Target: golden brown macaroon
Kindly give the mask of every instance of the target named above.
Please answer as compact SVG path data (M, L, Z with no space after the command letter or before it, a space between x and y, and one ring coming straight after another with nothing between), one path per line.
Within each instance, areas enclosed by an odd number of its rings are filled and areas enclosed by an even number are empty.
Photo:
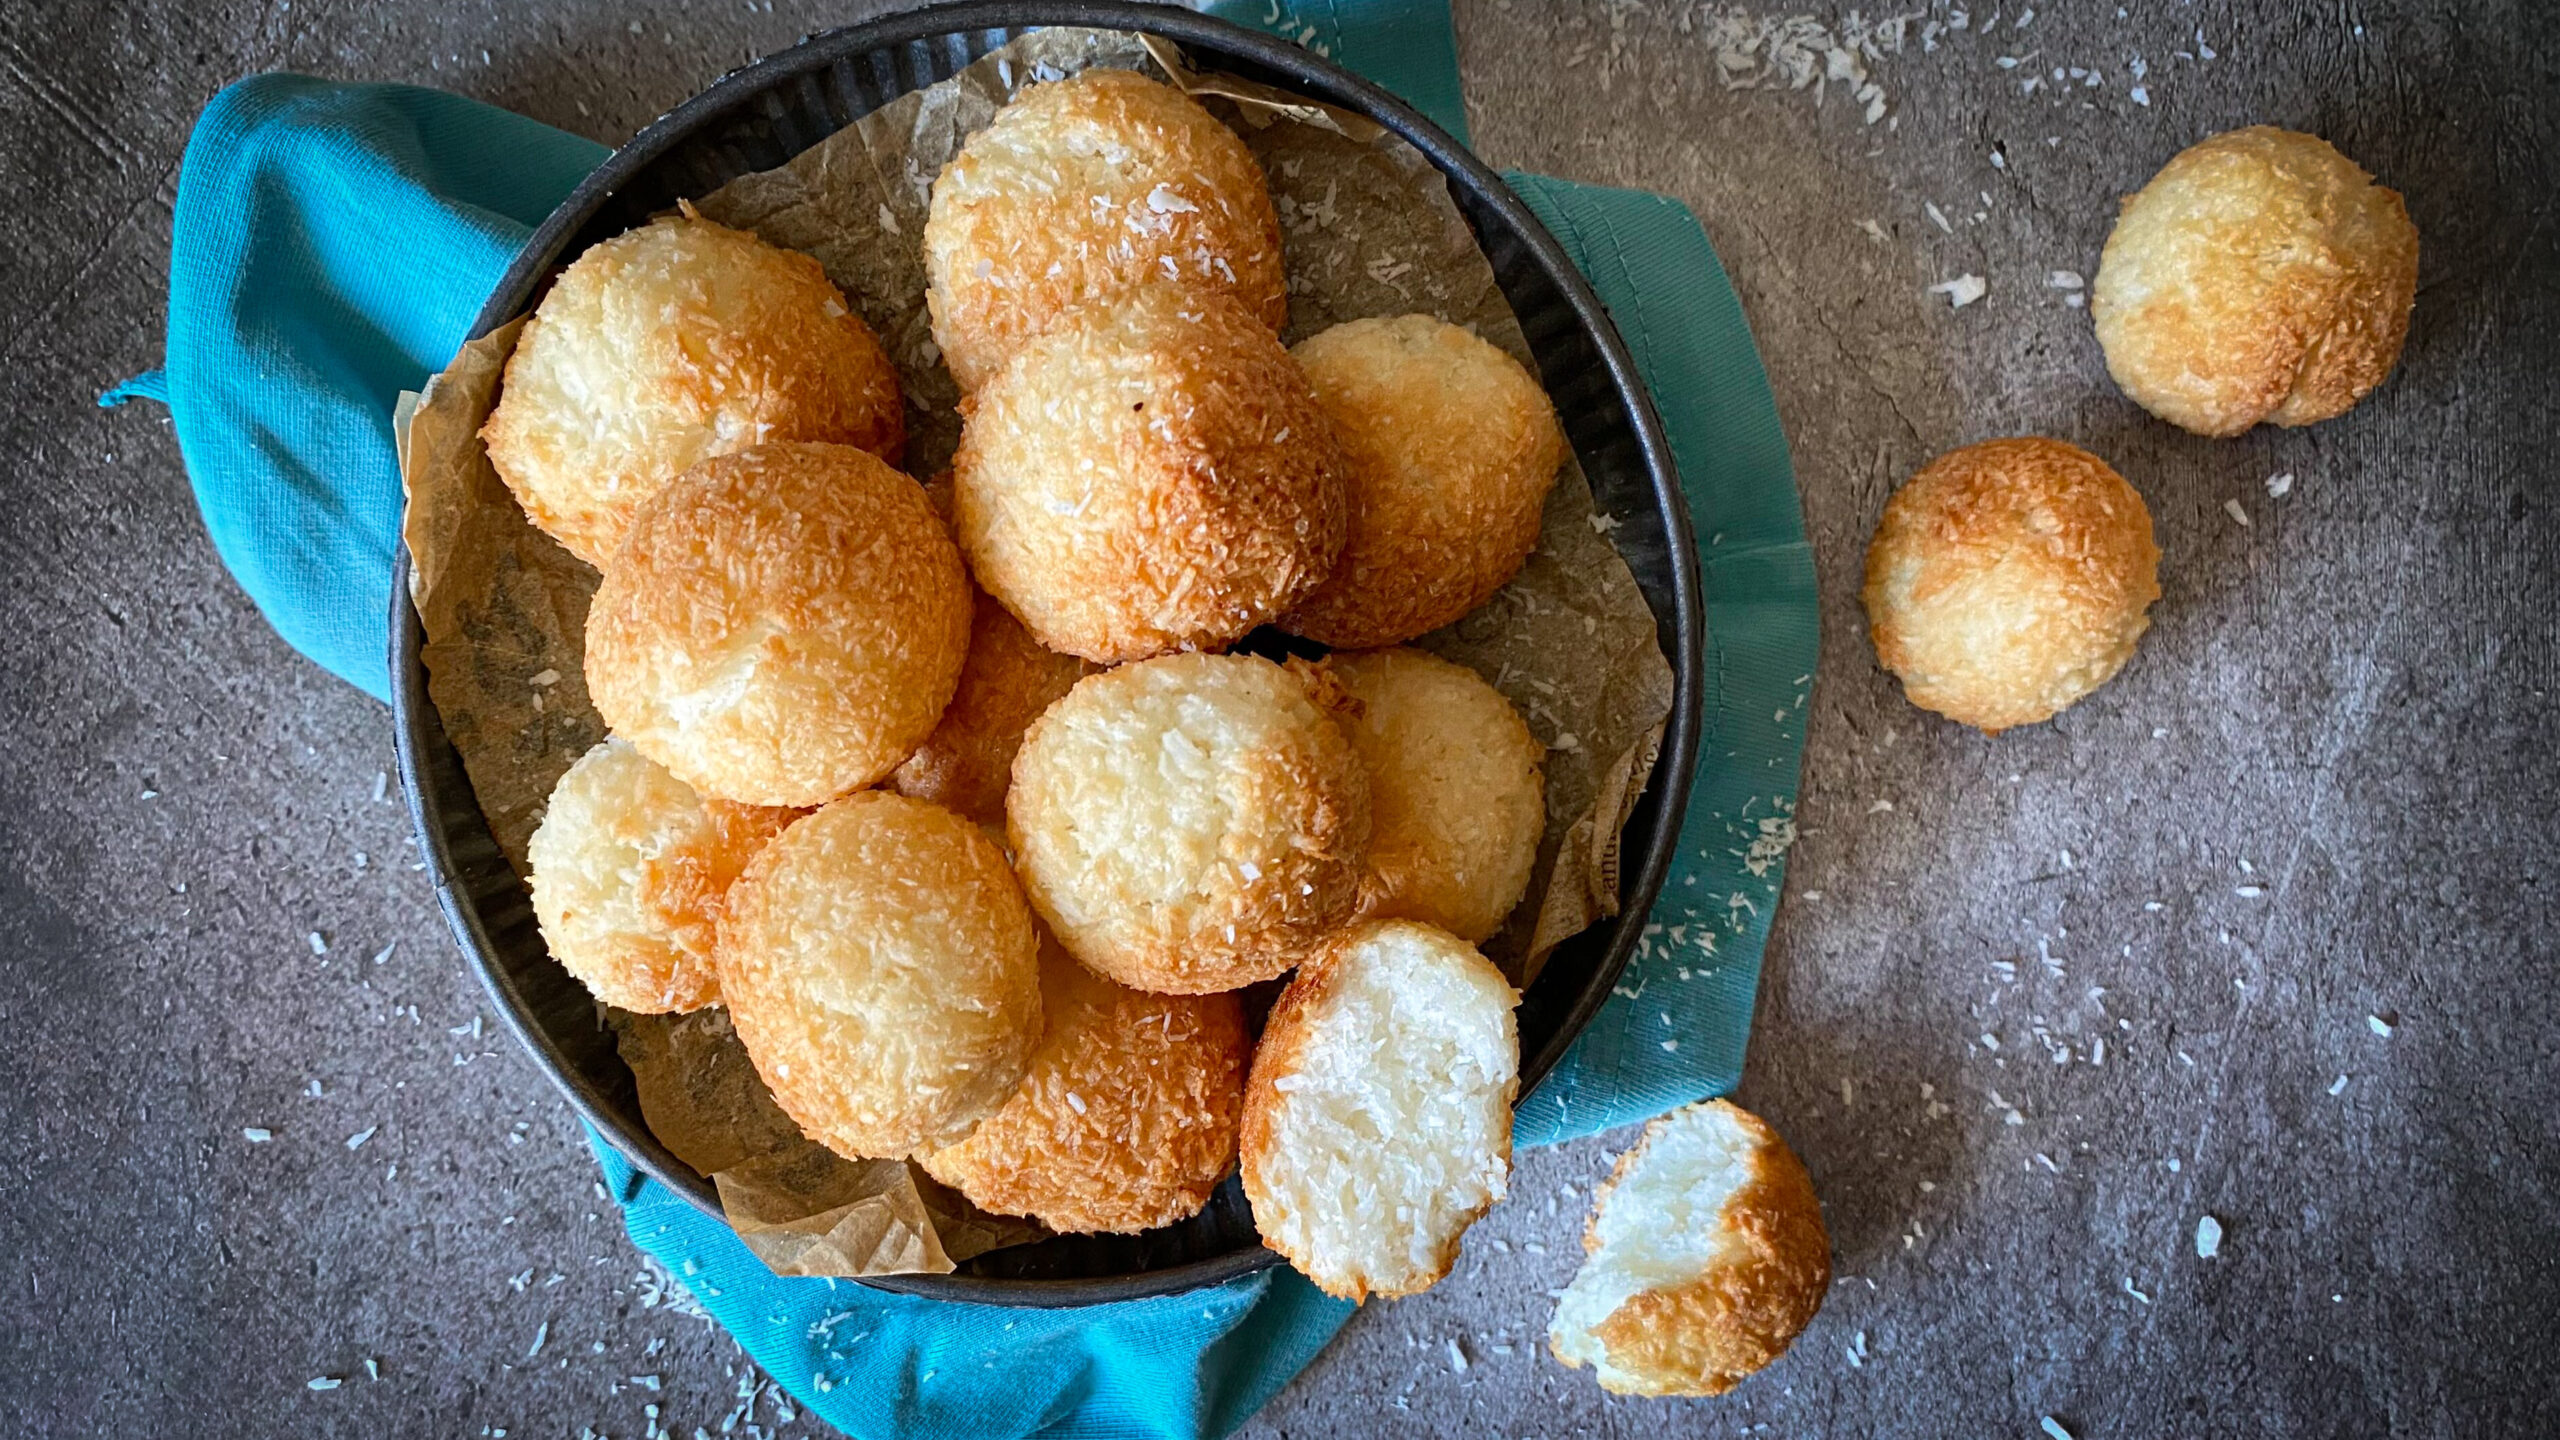
M849 1158L903 1158L950 1146L1003 1106L1021 1080L1042 1029L1037 930L1000 849L978 827L940 807L884 792L867 790L834 803L796 823L755 859L731 890L716 949L721 988L740 1040L779 1105L810 1138Z
M1187 654L1129 665L1084 679L1033 724L1017 756L1008 801L1008 833L1027 893L1065 949L1097 973L1139 989L1182 995L1234 989L1284 973L1350 915L1357 899L1369 824L1367 783L1347 738L1296 673L1259 657Z
M954 465L954 527L975 575L1047 648L1110 664L1185 649L1221 649L1304 598L1325 576L1342 544L1344 462L1330 426L1295 362L1268 329L1226 296L1149 286L1072 314L1016 352L1003 371L973 396Z
M1165 281L1196 293L1230 294L1269 331L1286 324L1288 306L1277 217L1261 170L1242 141L1191 98L1132 71L1100 67L1056 82L1029 86L965 143L933 185L923 240L932 331L955 380L965 392L986 384L1019 346L1067 312L1142 281Z
M493 464L535 523L588 563L603 567L638 506L676 476L711 457L776 441L820 441L855 445L895 464L903 450L905 416L897 375L879 342L813 258L689 215L664 219L592 246L561 274L527 322L507 365L499 400L482 433Z
M611 728L699 791L748 803L811 806L883 778L932 733L953 693L968 647L972 595L958 553L916 483L865 452L846 446L788 443L716 458L669 485L641 509L595 596L587 619L585 670L591 697Z
M2209 138L2174 156L2141 191L2124 200L2093 285L2090 310L2110 372L2128 396L2159 417L2202 436L2234 436L2261 422L2297 427L2335 416L2354 406L2390 373L2405 339L2417 284L2418 238L2401 199L2319 137L2256 125Z
M1536 379L1514 357L1459 326L1416 314L1338 324L1293 349L1349 458L1348 519L1343 550L1326 582L1278 622L1282 628L1337 648L1360 649L1396 644L1453 622L1482 605L1518 572L1539 537L1545 502L1564 456L1564 442L1552 405Z
M1418 1293L1449 1273L1465 1230L1506 1193L1519 1065L1513 991L1499 970L1467 944L1434 927L1403 921L1375 921L1356 927L1299 970L1271 1013L1253 1059L1240 1142L1242 1177L1261 1237L1327 1294L1349 1299Z
M969 649L952 699L932 735L890 775L889 785L901 793L939 803L978 823L1002 827L1013 760L1027 726L1094 668L1085 661L1044 649L1001 605L982 592L975 594Z
M926 1171L988 1211L1034 1218L1063 1233L1136 1233L1197 1214L1234 1161L1238 1120L1250 1048L1240 1003L1234 995L1164 996L1131 990L1092 974L1051 943L1042 958L1043 1037L1013 1098L957 1145L924 1157Z
M1653 1120L1597 1193L1584 1237L1585 1262L1558 1304L1550 1331L1550 1349L1567 1366L1593 1365L1601 1386L1612 1393L1651 1396L1710 1396L1724 1393L1776 1359L1811 1320L1826 1295L1831 1256L1821 1210L1804 1167L1765 1122L1727 1102L1693 1104Z
M2024 437L1978 443L1942 455L1919 471L1888 502L1868 552L1864 596L1878 658L1901 680L1912 703L1991 733L2048 719L2116 674L2148 626L2147 607L2159 597L2157 549L2148 512L2135 488L2096 456L2058 440Z
M1542 773L1544 750L1511 703L1472 669L1415 649L1331 655L1321 667L1352 703L1340 717L1368 776L1372 819L1366 913L1429 922L1477 945L1492 935L1525 893L1545 826Z
M795 818L796 812L706 799L621 739L609 738L589 750L558 781L529 844L531 896L539 925L552 956L607 1004L641 1013L689 1012L720 1002L714 956L716 928L727 890L750 859Z

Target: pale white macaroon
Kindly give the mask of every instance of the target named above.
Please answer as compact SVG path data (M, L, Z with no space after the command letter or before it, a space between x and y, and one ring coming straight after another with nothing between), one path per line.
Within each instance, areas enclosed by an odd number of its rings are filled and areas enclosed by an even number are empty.
M1618 1394L1703 1396L1723 1393L1776 1359L1813 1318L1830 1283L1830 1254L1820 1207L1804 1167L1763 1120L1725 1101L1692 1104L1653 1121L1599 1190L1585 1236L1586 1261L1558 1304L1550 1329L1550 1349L1568 1367L1594 1366L1601 1387Z
M716 929L729 888L750 860L799 813L789 809L751 806L703 796L620 738L609 738L589 750L559 779L529 844L530 886L538 924L551 954L604 1003L644 1013L688 1012L720 1002L714 955Z
M1262 1238L1326 1293L1352 1300L1417 1293L1449 1273L1465 1230L1506 1192L1519 1061L1513 990L1499 970L1466 943L1435 927L1407 921L1372 921L1356 927L1300 969L1269 1015L1248 1082L1240 1148L1243 1180Z

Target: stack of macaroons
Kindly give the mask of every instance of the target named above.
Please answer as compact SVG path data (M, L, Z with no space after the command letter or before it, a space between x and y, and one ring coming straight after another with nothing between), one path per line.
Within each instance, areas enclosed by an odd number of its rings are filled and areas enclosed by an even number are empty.
M897 470L903 399L876 341L811 260L685 214L598 245L567 268L527 326L486 432L492 459L533 520L603 572L586 624L586 681L612 737L563 777L531 849L535 907L555 956L606 1004L649 1012L723 1004L766 1086L809 1137L851 1158L911 1158L982 1206L1068 1231L1143 1231L1196 1214L1253 1136L1245 1177L1274 1245L1335 1293L1409 1293L1440 1278L1466 1226L1503 1192L1519 1057L1509 982L1477 951L1526 895L1544 830L1543 748L1512 704L1475 672L1402 645L1483 605L1528 559L1564 448L1551 404L1523 364L1469 331L1420 314L1358 321L1284 347L1288 294L1271 197L1244 142L1187 95L1128 71L1104 70L1029 88L965 145L934 186L923 244L935 341L967 398L951 476L929 489ZM1229 648L1272 625L1338 651L1283 663ZM1257 1047L1239 989L1299 972Z

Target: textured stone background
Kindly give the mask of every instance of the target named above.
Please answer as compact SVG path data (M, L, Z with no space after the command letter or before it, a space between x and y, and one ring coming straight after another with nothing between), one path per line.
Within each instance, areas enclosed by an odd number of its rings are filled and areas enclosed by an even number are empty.
M1376 1305L1256 1423L1255 1435L2033 1434L2049 1414L2080 1436L2542 1434L2560 1427L2554 916L2555 416L2559 48L2526 4L2078 4L1974 13L1924 47L1918 20L1860 64L1886 104L1872 125L1842 82L1790 90L1770 54L1855 38L1845 12L1762 8L1496 0L1458 13L1478 147L1495 163L1674 193L1699 211L1745 298L1790 431L1823 581L1825 636L1788 897L1775 929L1745 1099L1789 1134L1826 1195L1841 1281L1790 1356L1721 1403L1612 1402L1536 1349L1589 1189L1624 1135L1522 1157L1514 1200L1474 1233L1454 1279L1421 1299ZM371 0L33 1L0 18L0 1033L0 1424L13 1434L564 1434L720 1427L754 1377L730 1341L665 1304L612 1219L568 1112L494 1030L410 863L382 711L291 655L220 571L157 407L97 412L89 397L157 359L175 170L191 117L222 83L263 68L445 85L612 143L730 67L870 6ZM2419 309L2400 374L2354 415L2312 430L2205 443L2152 422L2115 394L2056 270L2091 273L2116 197L2201 135L2254 120L2319 130L2404 193L2426 241ZM2153 633L2123 677L2056 723L1989 741L1911 710L1872 665L1854 598L1863 539L1892 484L1948 445L2023 430L2062 435L2108 455L2150 498L2167 558ZM1988 298L1957 311L1924 287L1972 272ZM2228 1236L2209 1262L2191 1244L2206 1213Z

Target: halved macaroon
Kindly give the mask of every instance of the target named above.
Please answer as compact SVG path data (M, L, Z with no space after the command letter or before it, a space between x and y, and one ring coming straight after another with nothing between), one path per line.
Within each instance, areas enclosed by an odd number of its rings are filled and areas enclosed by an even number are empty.
M1826 1293L1830 1275L1829 1244L1818 1200L1802 1164L1763 1120L1725 1101L1693 1104L1653 1120L1597 1193L1584 1240L1587 1258L1558 1305L1550 1331L1550 1349L1567 1366L1593 1365L1603 1388L1618 1394L1704 1396L1724 1393L1777 1358L1812 1319Z
M1418 1293L1449 1273L1465 1230L1506 1192L1519 1061L1513 990L1498 969L1466 943L1434 927L1406 921L1375 921L1356 927L1300 970L1270 1013L1248 1084L1241 1143L1242 1175L1262 1239L1328 1294L1350 1299Z

